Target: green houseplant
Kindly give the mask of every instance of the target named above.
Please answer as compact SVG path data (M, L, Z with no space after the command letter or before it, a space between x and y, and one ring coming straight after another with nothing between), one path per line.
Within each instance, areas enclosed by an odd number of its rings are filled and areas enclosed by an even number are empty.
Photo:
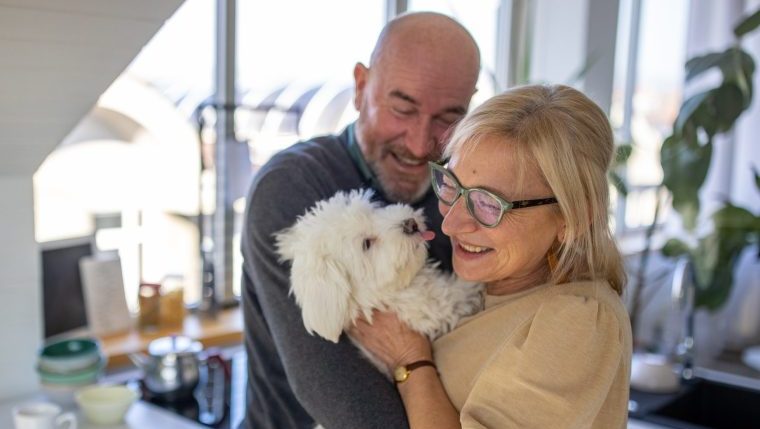
M670 239L661 251L668 257L689 256L695 268L695 306L715 310L721 307L728 299L733 282L734 266L744 248L760 240L760 216L726 201L724 205L710 216L714 228L707 236L696 237L697 216L699 212L698 192L705 180L711 160L715 136L730 131L741 114L750 106L753 95L753 78L755 70L755 63L752 57L740 47L741 37L760 26L760 9L735 26L736 44L722 52L715 52L693 58L686 63L686 82L710 70L719 69L722 78L718 86L699 92L684 101L673 126L672 134L663 142L661 150L661 163L664 175L663 184L672 195L673 208L680 214L687 232L691 235L696 246L691 246L682 240ZM758 172L754 171L755 183L760 193L760 179Z

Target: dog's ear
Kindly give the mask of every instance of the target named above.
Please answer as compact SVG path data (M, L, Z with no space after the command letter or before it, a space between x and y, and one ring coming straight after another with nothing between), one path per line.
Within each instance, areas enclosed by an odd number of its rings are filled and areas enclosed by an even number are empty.
M351 285L346 270L329 257L309 252L302 252L295 257L291 269L291 291L295 296L297 302L301 308L304 326L310 334L316 333L320 336L333 342L337 343L344 328L352 318L350 305L351 293Z

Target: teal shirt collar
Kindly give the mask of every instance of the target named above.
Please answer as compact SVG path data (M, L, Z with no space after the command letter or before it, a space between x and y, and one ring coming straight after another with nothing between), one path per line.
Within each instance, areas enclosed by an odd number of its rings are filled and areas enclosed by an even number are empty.
M366 161L356 138L355 131L355 122L349 126L347 135L348 139L348 151L350 156L360 173L365 184L371 187L378 193L383 194L384 192L379 180Z

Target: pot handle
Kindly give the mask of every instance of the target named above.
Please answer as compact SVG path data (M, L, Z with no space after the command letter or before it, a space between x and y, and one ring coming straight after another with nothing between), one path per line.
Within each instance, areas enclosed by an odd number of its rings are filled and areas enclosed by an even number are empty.
M221 353L218 349L214 348L212 349L208 349L205 354L204 363L208 366L210 363L215 362L222 368L224 372L225 380L231 380L231 369L228 362L223 358Z
M142 353L129 353L128 356L131 361L140 369L144 371L148 370L152 366L152 362L150 358Z

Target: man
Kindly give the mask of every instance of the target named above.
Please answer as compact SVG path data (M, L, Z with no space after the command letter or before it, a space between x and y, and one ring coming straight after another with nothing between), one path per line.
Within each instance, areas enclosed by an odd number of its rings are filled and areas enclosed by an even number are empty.
M243 305L249 370L248 375L246 426L252 429L312 428L317 422L329 429L350 428L407 428L403 406L393 385L365 360L344 336L338 344L307 334L299 310L289 291L289 266L279 263L272 234L290 226L317 201L327 198L339 191L370 187L376 190L377 198L386 202L404 202L423 208L437 237L430 247L431 256L450 269L451 248L448 239L441 234L437 200L430 190L426 162L440 158L447 130L464 115L474 92L479 70L479 53L473 38L462 26L446 16L433 13L413 13L396 18L383 30L372 54L369 67L359 64L354 67L355 89L354 103L360 118L340 135L321 137L297 144L273 157L258 173L252 184L248 200L242 245L244 259L243 284Z

